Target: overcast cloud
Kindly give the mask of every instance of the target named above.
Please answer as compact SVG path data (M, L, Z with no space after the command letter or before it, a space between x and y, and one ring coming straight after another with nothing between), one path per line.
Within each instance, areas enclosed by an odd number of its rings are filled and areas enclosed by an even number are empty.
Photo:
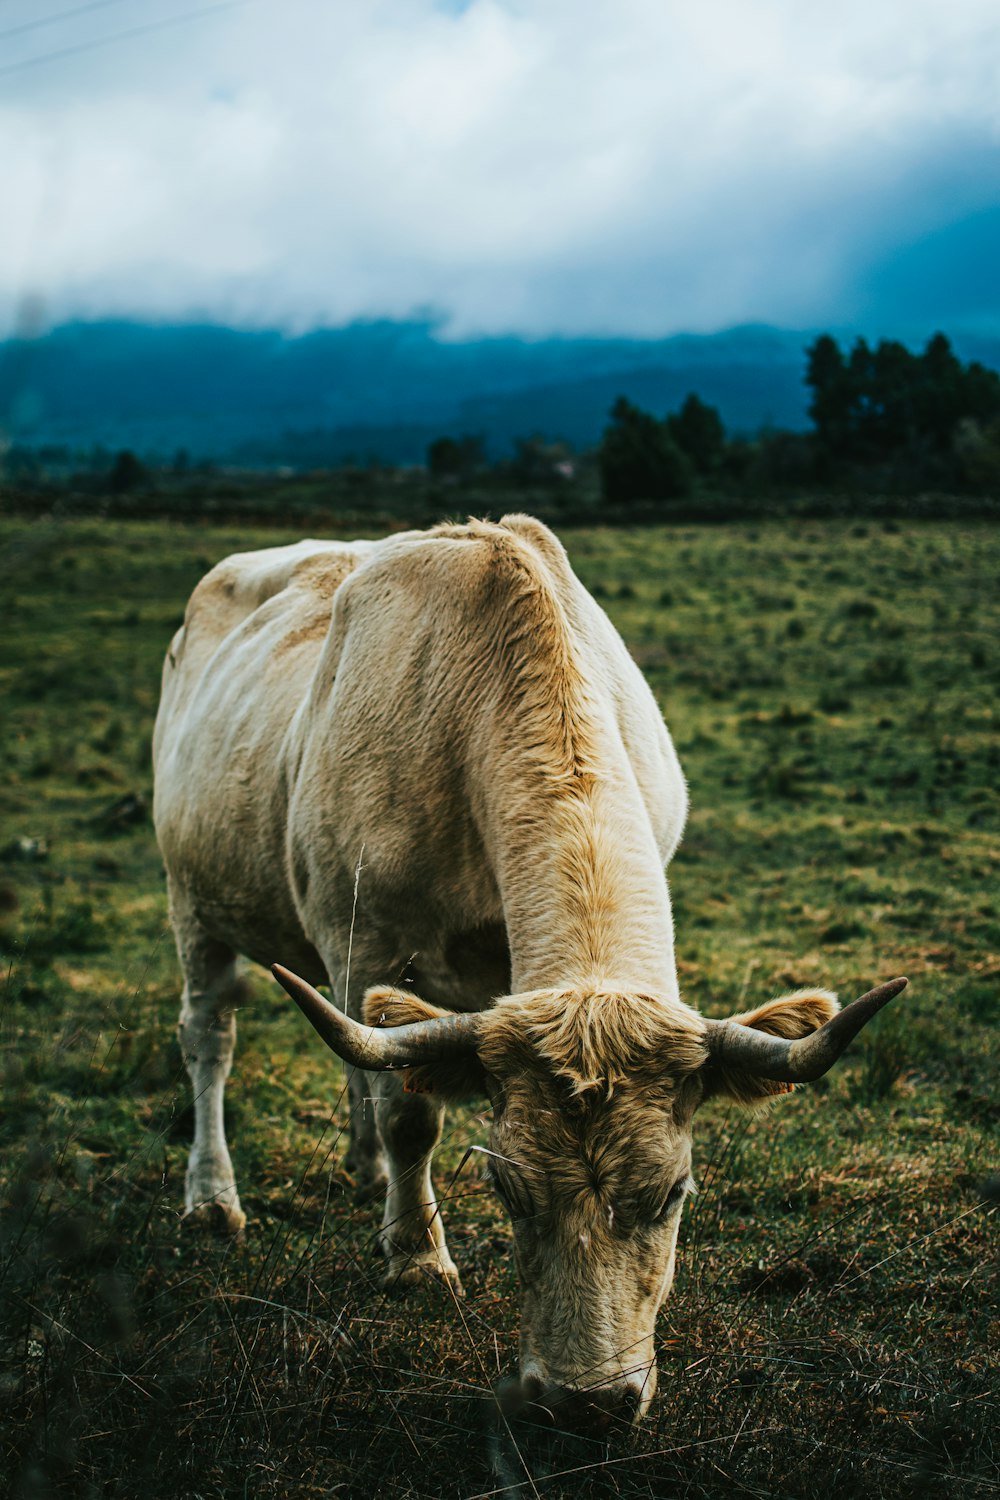
M5 197L0 245L0 308L9 327L28 294L42 298L48 320L73 315L197 316L295 328L434 308L452 332L627 333L648 336L756 321L911 332L940 324L1000 328L1000 5L990 0L843 0L835 9L789 0L533 0L435 4L430 0L260 0L215 7L192 0L5 0L0 6L0 146ZM41 27L32 23L82 7L80 14Z

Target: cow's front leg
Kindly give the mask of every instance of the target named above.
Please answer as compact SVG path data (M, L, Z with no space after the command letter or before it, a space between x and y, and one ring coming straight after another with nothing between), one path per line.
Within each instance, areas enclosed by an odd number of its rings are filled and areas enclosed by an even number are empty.
M358 1199L364 1202L379 1196L386 1189L387 1181L382 1145L378 1135L375 1116L376 1086L373 1076L360 1069L347 1067L350 1115L349 1144L345 1165L355 1180Z
M388 1186L380 1244L389 1262L384 1285L391 1290L418 1283L429 1274L447 1278L455 1291L461 1294L461 1283L446 1244L444 1229L431 1178L431 1161L441 1135L444 1107L425 1095L405 1093L400 1075L384 1074L378 1076L376 1118L388 1168Z
M175 902L172 914L185 981L178 1032L183 1057L192 1084L195 1122L194 1139L185 1180L185 1220L226 1233L238 1233L245 1224L225 1135L223 1106L224 1086L232 1065L236 1032L235 1015L241 993L233 951L209 937L194 919L181 915Z

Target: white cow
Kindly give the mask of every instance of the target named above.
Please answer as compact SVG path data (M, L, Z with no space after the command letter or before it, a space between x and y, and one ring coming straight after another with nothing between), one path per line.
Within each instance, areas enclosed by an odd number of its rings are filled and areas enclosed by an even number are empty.
M245 1223L223 1129L223 1091L234 1049L238 954L279 966L278 976L331 1046L351 1063L351 1167L365 1184L388 1178L382 1242L394 1286L434 1273L457 1281L429 1174L446 1098L482 1090L492 1101L491 1161L495 1186L511 1217L522 1299L521 1390L528 1404L562 1424L602 1424L644 1412L655 1388L654 1321L671 1284L681 1205L690 1185L692 1116L703 1099L718 1091L751 1103L825 1071L867 1018L906 982L896 980L841 1012L827 991L797 992L729 1022L706 1022L679 997L666 866L686 821L686 789L674 750L651 694L610 621L574 576L558 539L536 520L514 516L349 544L312 541L227 558L198 585L167 658L155 735L156 824L169 879L171 915L185 980L179 1035L195 1093L195 1138L186 1180L186 1211L235 1232ZM314 990L328 982L333 1005Z

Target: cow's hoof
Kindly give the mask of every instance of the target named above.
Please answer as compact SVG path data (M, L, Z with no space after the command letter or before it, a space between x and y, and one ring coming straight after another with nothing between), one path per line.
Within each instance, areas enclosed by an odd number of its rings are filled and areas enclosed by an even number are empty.
M186 1212L181 1221L186 1230L193 1232L207 1232L220 1237L234 1237L242 1234L245 1228L246 1216L242 1209L218 1202L200 1204Z
M382 1281L383 1290L389 1295L402 1296L414 1288L425 1287L429 1284L442 1283L455 1297L464 1297L464 1290L458 1273L454 1266L444 1267L438 1259L417 1261L413 1257L391 1261Z

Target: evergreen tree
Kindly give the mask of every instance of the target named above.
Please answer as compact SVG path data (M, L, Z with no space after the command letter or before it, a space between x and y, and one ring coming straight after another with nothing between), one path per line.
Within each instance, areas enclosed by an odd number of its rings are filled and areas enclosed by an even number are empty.
M678 413L667 418L666 427L669 435L701 475L710 475L717 472L721 466L725 448L725 429L717 409L702 401L695 393L690 393Z
M937 333L929 340L919 364L916 382L917 416L921 431L926 435L932 447L940 451L948 449L958 423L965 413L965 376L960 362L954 354L949 341L943 333Z
M433 441L427 449L427 468L435 480L453 481L468 479L485 466L486 462L483 439L478 435L464 435L459 439L443 436Z
M112 492L118 494L129 493L148 483L149 476L146 467L131 450L126 449L118 451L108 477L108 486Z
M869 410L869 439L872 450L882 456L913 448L918 444L920 429L916 391L917 361L901 343L894 341L881 341L877 347L871 360L867 397Z
M851 389L843 356L838 343L829 335L821 335L807 351L807 370L805 380L813 392L808 410L816 429L817 438L824 449L835 455L842 455L848 441L851 425Z
M692 484L691 467L685 455L667 431L666 425L634 405L624 397L619 397L612 408L598 453L598 459L604 499L612 505L626 505L636 501L665 501L687 494Z

